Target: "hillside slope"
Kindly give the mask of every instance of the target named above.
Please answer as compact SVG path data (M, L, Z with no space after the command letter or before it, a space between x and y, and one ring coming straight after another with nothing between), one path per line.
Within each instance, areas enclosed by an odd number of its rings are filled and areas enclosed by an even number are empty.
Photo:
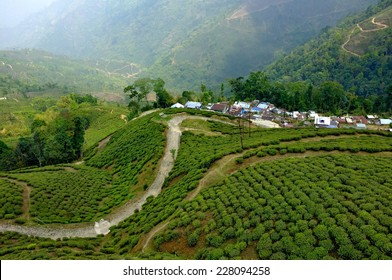
M0 192L4 194L0 210L0 258L5 259L161 259L165 258L204 259L390 259L392 255L391 231L392 227L391 196L392 176L387 167L391 164L391 133L378 131L295 129L269 129L251 128L251 134L243 135L244 150L240 148L237 122L209 112L198 111L205 116L190 116L178 110L165 110L165 117L157 113L135 120L114 134L107 146L100 149L82 164L20 170L0 174ZM132 208L130 216L118 224L114 223L107 235L98 237L92 222L103 217L110 219L119 211L127 211ZM162 153L172 159L172 169L159 192L148 198L153 184L151 179L160 176L155 167L161 164ZM182 138L177 152L168 151L171 131ZM175 130L169 122L175 122ZM56 239L69 236L73 238ZM47 225L36 225L43 222Z
M327 29L317 38L312 40L294 51L290 54L269 66L267 70L268 75L275 80L288 81L292 82L297 81L307 80L316 85L328 80L335 80L342 84L346 90L365 97L374 94L387 94L392 83L392 1L388 0L363 13L345 20L336 28Z
M94 63L72 59L42 51L24 49L19 51L0 51L0 95L10 95L14 93L20 93L24 94L33 93L37 94L47 92L52 93L68 93L72 92L85 93L98 93L102 92L111 93L121 93L123 88L128 84L129 79L126 73L129 69L124 68L115 70L121 66L116 66L112 63L103 61Z
M227 78L246 74L252 70L268 64L280 55L303 43L327 25L333 25L348 13L365 9L370 4L375 4L376 0L325 1L303 0L279 1L265 0L261 1L247 0L172 1L167 0L153 1L148 0L128 1L106 1L87 0L83 1L57 1L44 13L37 15L15 30L5 33L6 37L1 39L1 47L29 47L38 48L60 54L81 58L98 59L103 58L109 61L120 61L125 65L132 65L139 70L133 74L159 76L165 80L170 87L197 88L201 81L218 83Z

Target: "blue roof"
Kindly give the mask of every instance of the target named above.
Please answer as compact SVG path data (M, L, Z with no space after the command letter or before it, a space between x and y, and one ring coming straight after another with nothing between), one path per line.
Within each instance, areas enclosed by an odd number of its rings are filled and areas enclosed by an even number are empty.
M257 107L263 109L267 109L268 108L268 104L263 102L264 103L260 103Z

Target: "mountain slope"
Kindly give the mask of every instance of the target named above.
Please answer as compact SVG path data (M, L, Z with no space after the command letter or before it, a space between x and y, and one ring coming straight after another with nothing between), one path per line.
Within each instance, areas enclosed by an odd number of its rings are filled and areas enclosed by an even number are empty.
M114 93L119 93L127 84L128 78L126 72L131 70L122 65L118 65L114 62L106 62L102 60L96 63L93 63L71 59L45 52L25 49L20 51L0 51L0 95L6 95L16 93L26 94L30 92L42 92L49 91L55 93L67 93L71 92L90 93L97 93L101 92Z
M137 74L159 76L165 79L170 87L198 87L201 81L210 82L220 82L224 79L241 75L270 63L278 56L305 42L325 26L334 24L348 13L366 8L370 4L376 3L376 0L325 1L303 0L258 1L254 0L200 0L196 1L164 0L157 1L145 0L129 1L77 0L72 1L57 1L43 14L37 15L18 29L8 33L7 37L2 39L2 47L19 46L39 48L56 53L80 58L118 60L134 65L142 71Z
M149 259L159 258L202 259L340 259L388 259L392 257L391 228L392 224L391 199L392 174L388 168L392 162L391 136L380 131L299 129L251 129L253 133L244 135L244 150L240 148L237 124L221 116L213 116L211 112L198 111L209 118L185 114L170 116L180 110L166 110L163 117L156 112L131 122L114 134L107 145L99 148L93 156L78 165L60 165L41 168L32 168L0 173L0 197L4 201L0 205L0 255L2 259ZM144 180L160 176L154 166L162 165L162 154L169 157L174 165L161 190L144 201L151 192L152 183ZM94 221L102 217L113 223L109 233L102 238L94 229ZM171 131L182 138L174 154L167 148ZM128 218L118 224L111 219L118 213L126 212ZM41 227L35 223L47 223Z
M307 80L316 85L328 80L335 80L344 85L345 89L362 96L367 96L373 94L385 94L392 82L392 1L384 1L379 5L359 15L349 18L340 24L337 28L327 29L317 38L310 41L297 49L287 56L268 67L267 72L272 79L284 81L296 81Z

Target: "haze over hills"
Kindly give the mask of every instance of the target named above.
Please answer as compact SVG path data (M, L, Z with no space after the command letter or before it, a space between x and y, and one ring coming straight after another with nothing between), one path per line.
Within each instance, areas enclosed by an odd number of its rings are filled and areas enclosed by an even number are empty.
M316 86L327 80L337 81L343 85L346 90L364 97L374 94L391 94L392 72L392 28L392 1L384 0L378 5L368 9L364 12L346 19L335 28L331 28L326 30L316 38L311 40L288 55L268 66L267 71L268 76L275 80L286 82L308 81Z
M364 9L369 1L313 1L309 0L245 1L236 0L210 1L96 0L55 1L46 13L40 14L9 35L7 44L25 48L0 52L0 259L118 259L125 260L160 259L238 260L383 260L392 258L392 134L384 116L391 118L392 96L383 91L391 82L391 0L383 0L363 13L349 16L335 28L328 26L351 11ZM198 99L205 104L216 101L208 87L232 77L228 82L236 100L259 100L269 107L262 116L285 126L281 128L262 128L251 123L251 114L243 115L245 108L237 108L239 117L207 110L165 108L173 103L162 77L173 88L187 90L201 86L201 92L184 91L178 102ZM126 83L126 93L133 97L128 107L102 102L92 95L77 93L122 92ZM322 115L323 124L338 115L343 129L325 129L310 126L313 114L295 114L302 117L294 120L294 112L314 111ZM314 39L271 66L267 72L255 71L301 44L310 37ZM368 129L361 129L367 120L360 115L379 115L380 127L369 117ZM379 88L380 95L367 96L358 90ZM157 94L157 103L145 98L153 89ZM134 78L152 76L133 83ZM65 95L54 98L57 91Z
M25 95L31 93L35 95L47 92L49 91L50 95L57 94L66 94L71 92L84 93L93 93L96 95L100 93L106 93L104 99L115 101L123 100L123 96L114 97L115 93L119 94L128 83L128 78L118 67L115 62L110 63L106 61L102 60L98 63L91 63L84 61L69 58L42 51L24 49L19 51L0 51L0 95L23 94Z
M305 0L279 1L229 0L189 1L169 0L153 1L148 0L126 1L106 1L81 0L77 1L56 1L45 11L32 17L17 28L4 32L0 42L0 48L35 48L73 57L92 60L103 58L108 61L114 60L134 67L127 73L133 77L154 76L163 78L171 88L197 88L201 82L210 84L219 83L226 79L246 74L250 71L259 69L316 35L322 28L334 24L348 14L365 9L368 5L376 3L376 0L324 1Z

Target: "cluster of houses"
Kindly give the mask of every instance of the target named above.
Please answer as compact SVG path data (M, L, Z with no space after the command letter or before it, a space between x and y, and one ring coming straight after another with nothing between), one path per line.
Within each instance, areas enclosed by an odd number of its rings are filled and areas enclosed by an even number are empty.
M253 122L254 124L266 127L285 127L310 126L314 126L320 128L346 128L367 129L369 125L374 125L388 129L390 124L392 123L392 118L388 119L384 119L373 115L363 116L337 117L323 116L314 111L304 112L295 111L291 112L275 107L272 103L265 102L256 101L248 102L238 101L233 104L229 102L224 102L209 104L206 106L199 102L189 101L184 105L178 103L173 105L172 108L204 109L243 118L247 118Z
M336 117L328 117L318 116L315 119L315 126L323 128L323 127L330 128L350 128L363 129L367 129L369 125L388 128L392 122L392 119L384 119L377 116L371 115L365 116L358 116Z

